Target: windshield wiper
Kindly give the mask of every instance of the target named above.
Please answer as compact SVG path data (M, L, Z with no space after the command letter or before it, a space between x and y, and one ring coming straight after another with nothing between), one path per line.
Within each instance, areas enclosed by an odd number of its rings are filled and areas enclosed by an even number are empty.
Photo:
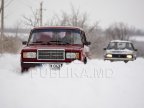
M49 41L49 43L56 43L61 45L66 44L71 44L65 41L60 41L56 40L58 41Z
M38 41L30 43L29 43L30 45L37 44L48 45L52 44L50 42Z

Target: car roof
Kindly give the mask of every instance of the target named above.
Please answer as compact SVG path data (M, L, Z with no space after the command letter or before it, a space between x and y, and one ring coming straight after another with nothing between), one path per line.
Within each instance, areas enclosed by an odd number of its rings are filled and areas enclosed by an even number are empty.
M83 31L84 31L82 28L73 26L44 26L40 27L36 27L31 30L42 29L77 29Z
M110 42L121 42L132 43L131 41L123 40L113 40Z

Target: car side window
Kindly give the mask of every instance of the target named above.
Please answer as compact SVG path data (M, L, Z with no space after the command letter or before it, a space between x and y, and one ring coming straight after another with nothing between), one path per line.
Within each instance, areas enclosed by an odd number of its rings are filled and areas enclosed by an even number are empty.
M85 43L86 42L86 38L85 33L82 32L81 35L81 39L82 43Z
M128 46L129 51L130 50L134 50L134 47L132 43L129 43Z
M41 42L46 42L51 40L52 38L51 39L52 36L50 34L46 33L33 33L31 41L34 42L43 41Z
M111 44L110 42L107 49L115 49L116 47L116 43L115 42L111 42Z

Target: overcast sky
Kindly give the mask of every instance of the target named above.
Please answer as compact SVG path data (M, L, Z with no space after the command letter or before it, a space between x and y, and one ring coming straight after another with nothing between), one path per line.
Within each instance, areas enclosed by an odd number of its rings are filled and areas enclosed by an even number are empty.
M79 9L83 12L87 12L92 22L98 21L100 22L100 26L105 27L106 27L112 23L117 22L123 22L136 27L139 28L143 29L144 27L144 0L14 0L13 1L10 5L6 7L5 12L6 10L5 17L5 23L6 27L12 27L17 24L17 22L21 20L23 15L29 15L31 14L30 9L31 6L34 9L38 9L39 7L39 3L42 1L43 1L44 13L44 19L45 21L53 15L53 14L58 13L62 10L69 12L70 10L70 4L72 4L77 8L81 8ZM6 3L11 0L5 0Z

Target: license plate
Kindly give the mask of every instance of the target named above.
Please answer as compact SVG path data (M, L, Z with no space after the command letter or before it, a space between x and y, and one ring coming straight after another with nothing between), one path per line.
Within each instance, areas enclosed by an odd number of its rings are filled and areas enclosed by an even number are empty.
M62 66L62 64L50 64L50 67L53 69L60 69Z

